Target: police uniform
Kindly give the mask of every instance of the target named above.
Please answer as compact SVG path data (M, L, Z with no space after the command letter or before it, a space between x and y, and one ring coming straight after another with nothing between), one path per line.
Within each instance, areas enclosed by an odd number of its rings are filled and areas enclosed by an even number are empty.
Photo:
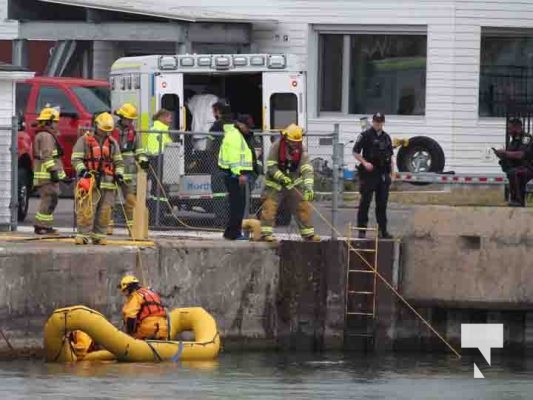
M392 142L390 136L385 132L378 133L374 128L370 128L359 135L353 149L354 153L362 154L364 159L372 164L374 168L370 172L366 170L362 164L358 166L360 186L360 192L361 196L359 205L357 223L358 227L366 228L368 223L368 213L374 192L376 196L376 217L381 236L388 237L386 211L391 181L391 161L393 154Z
M519 147L515 150L508 149L507 151L523 151L524 153L522 158L518 160L511 160L504 157L502 161L507 161L519 164L517 166L510 168L506 171L509 182L510 200L510 205L515 206L525 206L526 185L529 181L533 179L533 142L530 135L522 135Z

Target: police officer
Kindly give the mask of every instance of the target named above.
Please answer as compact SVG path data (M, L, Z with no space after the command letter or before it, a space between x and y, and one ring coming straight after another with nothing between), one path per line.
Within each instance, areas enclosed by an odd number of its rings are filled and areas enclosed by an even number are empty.
M520 119L516 118L509 121L508 129L510 140L505 150L513 152L516 151L525 151L528 147L531 141L531 136L524 132L522 122ZM506 157L504 153L494 150L497 156L500 158L499 163L503 172L508 173L512 169L522 165L522 160L516 160Z
M360 228L366 228L368 223L368 214L370 203L375 192L376 212L376 217L379 229L379 234L380 238L388 239L392 238L387 229L387 220L386 211L393 168L392 160L393 152L392 142L390 136L382 130L385 120L385 116L380 113L375 113L372 119L372 127L360 134L353 148L353 153L356 160L360 163L358 167L360 186L360 192L361 196L359 205L357 226ZM359 230L359 238L365 238L367 233L363 230Z
M498 158L503 171L506 173L509 180L509 190L510 198L509 205L515 207L525 207L525 195L527 182L533 178L533 145L531 136L527 134L523 131L522 121L519 119L514 119L510 121L509 132L511 139L505 150L493 150Z

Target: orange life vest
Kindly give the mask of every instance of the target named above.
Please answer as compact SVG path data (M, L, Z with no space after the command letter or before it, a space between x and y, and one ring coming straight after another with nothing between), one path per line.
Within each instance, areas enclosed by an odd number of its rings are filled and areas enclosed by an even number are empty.
M162 304L160 296L152 290L145 288L141 288L136 291L143 297L144 301L139 312L137 316L137 323L148 317L155 317L153 316L165 317L166 313L163 305Z
M91 171L96 171L110 176L114 176L115 170L112 157L113 149L114 144L108 135L100 146L99 141L92 135L85 135L86 143L88 147L88 153L84 159L84 162L87 168Z

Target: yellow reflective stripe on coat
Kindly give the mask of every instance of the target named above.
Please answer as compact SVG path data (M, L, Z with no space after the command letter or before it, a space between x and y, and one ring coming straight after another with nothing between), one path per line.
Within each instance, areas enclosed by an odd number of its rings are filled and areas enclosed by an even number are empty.
M302 166L301 166L300 170L302 174L303 173L307 171L312 173L313 172L314 172L313 168L310 164L306 164Z
M123 157L133 157L134 155L133 151L129 151L127 152L123 152L121 153Z
M85 155L85 153L83 152L73 152L71 156L71 158L76 158L83 159Z
M278 162L275 160L267 160L267 167L270 167L278 165Z
M45 169L49 169L54 167L55 163L55 161L53 160L49 160L47 161L43 163L42 162L42 167Z
M261 229L261 233L264 234L272 234L273 232L273 228L269 226L262 226Z
M283 187L279 184L273 181L266 179L265 180L265 186L272 188L278 191L280 191L282 188Z
M279 171L279 170L274 173L273 178L279 181L280 180L286 175L281 172L282 171Z

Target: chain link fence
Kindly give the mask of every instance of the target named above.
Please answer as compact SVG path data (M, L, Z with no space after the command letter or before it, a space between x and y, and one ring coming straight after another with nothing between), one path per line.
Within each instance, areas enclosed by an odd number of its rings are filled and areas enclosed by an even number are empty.
M197 133L174 131L165 132L141 131L145 144L156 140L160 150L159 155L155 154L150 155L150 165L148 173L147 204L149 212L149 224L151 229L164 229L221 230L225 226L229 216L229 208L223 174L218 167L218 154L224 133ZM331 209L331 214L327 216L335 226L335 218L341 187L339 183L342 161L342 148L339 144L338 128L328 133L306 133L304 144L309 153L311 162L315 171L315 191L318 195L314 205L326 203L324 209ZM259 219L261 207L261 195L264 183L268 153L272 144L280 137L280 132L254 132L251 142L258 160L259 170L250 188L247 198L246 216ZM286 204L281 202L276 220L277 226L286 226L288 233L298 232L291 225L291 214ZM124 215L120 211L120 207L116 207L114 221L119 224L124 223ZM165 135L169 135L172 141L163 145Z

